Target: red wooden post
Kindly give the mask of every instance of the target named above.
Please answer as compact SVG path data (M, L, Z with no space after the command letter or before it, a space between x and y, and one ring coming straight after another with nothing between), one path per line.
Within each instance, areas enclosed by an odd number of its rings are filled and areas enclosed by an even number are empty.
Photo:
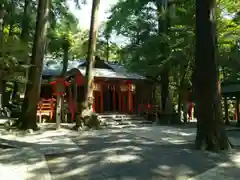
M75 115L75 107L76 109L75 101L73 97L71 88L69 88L69 101L68 99L69 109L70 110L72 117L71 116L73 122Z
M125 112L126 112L126 108L125 97L125 92L122 92L122 111Z
M113 110L116 111L116 86L114 84L113 89Z
M133 102L132 97L133 99L132 94L132 87L131 89L132 85L130 84L128 84L128 97L129 103L128 101L129 105L129 112L132 113L133 111L133 103L132 100Z
M121 103L121 88L119 87L118 97L119 95L118 99L120 100L118 100L119 108L119 112L123 111L122 110Z

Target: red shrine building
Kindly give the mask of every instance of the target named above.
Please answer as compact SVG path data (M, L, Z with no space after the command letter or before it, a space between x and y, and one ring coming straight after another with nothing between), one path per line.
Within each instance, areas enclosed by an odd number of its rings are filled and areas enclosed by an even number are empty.
M139 113L141 107L154 104L154 82L136 73L130 72L122 65L114 63L105 62L97 58L93 72L94 78L93 89L94 87L94 95L93 110L97 113L134 113ZM75 112L74 108L76 103L81 102L84 96L85 75L87 62L83 60L76 60L74 61L69 61L68 70L66 74L65 81L67 82L67 86L64 97L66 104L68 105L71 112ZM54 99L55 94L54 89L50 84L60 75L62 68L62 64L58 61L51 60L47 60L44 65L42 76L41 99L45 101L50 99Z

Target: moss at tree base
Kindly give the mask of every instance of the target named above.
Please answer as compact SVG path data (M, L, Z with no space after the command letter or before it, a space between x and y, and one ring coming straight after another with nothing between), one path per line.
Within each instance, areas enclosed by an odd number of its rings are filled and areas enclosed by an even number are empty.
M88 109L87 109L82 112L83 113L78 113L76 116L76 122L77 122L74 128L72 129L77 130L79 130L84 128L93 129L99 129L101 125L101 122L98 117L96 113L95 114L92 110Z

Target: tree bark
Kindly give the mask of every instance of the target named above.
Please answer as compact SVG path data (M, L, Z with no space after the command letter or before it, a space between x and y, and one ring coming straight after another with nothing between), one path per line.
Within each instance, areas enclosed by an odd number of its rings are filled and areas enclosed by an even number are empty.
M159 35L163 34L167 34L168 28L168 12L167 14L168 8L168 0L159 0L161 1L156 1L157 10L159 15L158 22L158 31ZM161 109L163 113L166 111L166 105L169 98L169 69L165 63L165 66L162 71L160 75L161 77ZM163 59L161 60L165 60L167 57L166 58L167 49L166 49L168 45L165 43L164 42L161 46L161 51L163 55Z
M5 8L3 3L1 3L0 6L0 58L2 55L2 51L4 39L4 35L3 31L4 27L4 20L5 12ZM4 86L4 82L3 75L4 77L4 72L1 68L0 73L0 110L2 110L3 106L3 93L5 89Z
M22 26L21 33L20 37L21 41L27 45L28 45L29 34L29 30L30 18L29 20L30 14L30 6L32 2L30 1L32 0L24 0L24 7L23 16L22 20L21 25ZM29 69L25 69L24 72L25 70L24 75L25 73L25 78L28 79L28 73ZM14 86L14 91L17 92L18 92L19 88L19 86ZM30 59L28 58L25 63L28 64L30 64ZM27 85L25 84L24 83L25 87L24 85L24 89L26 92ZM14 82L17 83L19 82ZM14 98L16 97L11 97Z
M164 112L166 111L166 106L169 96L169 75L168 70L166 67L161 74L161 100L162 104L161 102L162 108L161 106L162 112Z
M21 129L30 129L37 130L37 119L36 115L37 111L37 107L39 100L41 81L41 75L45 50L46 44L47 33L49 25L49 21L48 23L49 17L50 7L51 1L49 0L39 0L38 3L37 16L36 27L33 46L32 50L31 65L32 65L29 70L28 74L29 80L30 81L27 85L24 100L22 107L22 111L21 115L19 119Z
M60 129L62 120L65 118L64 101L64 96L59 96L57 97L56 116L56 129ZM66 37L64 37L63 46L62 44L63 53L62 70L61 74L61 78L65 78L64 77L67 71L68 65L68 58L69 46L70 48L69 42Z
M4 18L5 12L5 8L3 3L1 3L0 6L0 55L1 57L1 53L3 45L3 39L4 41L3 37L4 38L3 32Z
M198 122L197 125L196 148L199 149L204 149L212 151L217 151L230 148L230 144L224 128L224 124L221 115L220 92L220 86L218 86L218 67L216 55L217 49L216 35L215 8L216 4L215 0L196 0L196 50L195 65L194 80L195 78L194 87L194 91L196 99L196 109Z
M83 110L90 112L93 102L93 82L94 78L93 74L93 70L95 63L95 59L96 43L97 39L98 23L97 24L98 18L98 14L100 2L100 0L93 0L92 7L91 22L89 36L88 50L87 59L86 78L87 81L85 91L84 101L82 104L80 115L82 119L86 115ZM76 120L76 127L80 127L82 125L78 117Z
M22 21L22 25L21 34L20 36L22 41L27 42L28 42L29 32L29 23L30 23L29 19L30 13L29 15L30 6L30 2L32 1L28 0L24 0L24 9Z

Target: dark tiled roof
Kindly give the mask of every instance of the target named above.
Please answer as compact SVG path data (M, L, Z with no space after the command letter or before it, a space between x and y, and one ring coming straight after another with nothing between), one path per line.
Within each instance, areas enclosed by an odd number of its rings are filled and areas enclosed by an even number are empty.
M104 63L109 66L109 69L106 69L94 68L94 76L97 77L113 78L132 79L146 79L146 78L136 73L129 72L123 65L107 63ZM44 62L43 70L42 75L46 77L47 76L59 76L62 70L62 65L61 60L58 60L46 59ZM85 67L81 67L85 62L85 60L76 60L72 61L69 61L68 67L68 71L72 70L72 69L76 68L80 70L82 74L85 74Z
M225 94L236 93L240 93L240 84L229 84L225 85L222 85L221 90L222 93Z

